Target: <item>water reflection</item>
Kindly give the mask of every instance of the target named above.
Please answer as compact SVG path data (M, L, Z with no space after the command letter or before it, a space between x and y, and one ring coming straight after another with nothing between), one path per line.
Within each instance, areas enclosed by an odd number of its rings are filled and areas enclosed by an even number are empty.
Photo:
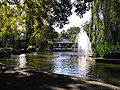
M72 61L67 59L70 59L70 56L61 56L63 57L60 56L56 58L53 60L53 67L54 65L53 69L53 73L62 74L68 75L72 75L75 76L77 72L76 73L77 65L77 61Z
M102 63L98 63L97 65L96 63L92 69L89 69L92 71L88 74L92 76L89 78L91 78L104 81L104 82L116 85L120 86L120 65L114 64L108 64Z
M17 59L17 63L18 61L17 66L19 68L26 68L26 55L24 54L20 54Z
M89 65L86 60L86 57L79 57L78 60L78 71L80 75L80 77L86 77L89 71Z
M76 57L77 54L76 54L72 52L56 52L54 53L47 54L45 53L38 53L40 54L34 53L27 54L15 55L10 56L12 57L6 58L0 58L0 62L7 65L9 67L27 68L30 69L41 71L45 71L53 73L63 74L73 76L82 78L95 79L104 81L108 83L117 84L115 85L120 85L120 65L112 64L97 63L89 61L88 62L88 57L86 61L86 57Z
M79 57L78 59L76 58L75 60L71 60L73 59L69 56L65 56L67 55L61 57L60 55L58 58L57 58L53 60L53 67L54 65L53 69L53 73L62 74L74 76L78 77L87 78L88 78L88 75L90 67L91 64L87 61L86 62L86 57Z

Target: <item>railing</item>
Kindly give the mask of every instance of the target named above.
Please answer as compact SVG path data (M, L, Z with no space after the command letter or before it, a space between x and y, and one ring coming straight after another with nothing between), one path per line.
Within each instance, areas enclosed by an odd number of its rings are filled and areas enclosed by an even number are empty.
M74 42L72 42L72 39L55 39L53 43L53 49L56 51L60 51L58 50L62 51L60 50L69 51L73 51L74 46Z
M55 43L72 43L72 39L55 39Z

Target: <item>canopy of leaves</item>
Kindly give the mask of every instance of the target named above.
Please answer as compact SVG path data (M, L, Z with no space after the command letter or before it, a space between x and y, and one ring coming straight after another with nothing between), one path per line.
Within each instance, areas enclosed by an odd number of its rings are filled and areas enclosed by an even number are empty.
M54 39L50 36L52 36L56 37L58 35L52 27L54 25L60 28L62 28L64 25L69 23L68 18L72 14L71 10L73 6L73 3L71 3L71 0L4 0L0 1L0 32L0 37L2 41L5 41L6 39L10 39L10 40L15 42L17 40L22 39L26 40L25 50L33 41L39 42L45 42L43 41L50 39ZM82 15L84 14L86 10L88 10L87 2L90 2L90 0L83 0L85 1L80 0L76 0L74 3L74 5L76 8L76 12L78 15Z
M66 33L64 29L60 34L58 38L61 38L72 39L73 43L75 41L76 35L80 32L80 28L78 27L70 27L70 29L67 29Z
M105 47L106 47L110 49L112 48L110 47L115 47L116 49L116 45L117 47L119 42L120 44L120 32L119 27L120 29L120 11L119 6L120 8L120 0L94 0L91 4L90 2L91 10L91 17L92 15L90 23L86 26L85 27L90 31L88 31L90 39L92 43L93 49L94 49L96 53L97 51L102 54L103 51L104 55L106 51L106 53L118 52L118 53L120 52L119 48L112 51L113 50L103 49ZM101 49L102 49L104 50L102 51Z
M46 40L47 39L52 39L54 38L50 36L52 36L56 37L57 35L57 34L53 28L52 29L52 25L55 25L59 27L60 28L62 28L65 24L69 23L68 21L68 17L72 14L71 10L72 8L72 4L70 1L70 0L34 0L3 0L1 1L0 2L0 6L1 4L0 11L0 17L1 23L0 21L1 38L6 37L10 39L14 38L16 38L12 36L19 36L19 38L22 32L25 37L26 43L26 49L30 43L34 40L42 41ZM20 34L18 28L20 28L21 29ZM18 35L10 35L12 34L17 34ZM7 38L4 38L4 42L6 39ZM39 36L39 40L38 40L38 36ZM12 33L11 34L7 34L10 33ZM14 32L16 33L13 33Z
M75 11L77 15L81 18L83 17L83 14L85 14L87 10L88 12L90 9L90 3L95 0L75 0L74 3L75 9L76 7Z
M68 38L71 38L73 42L74 40L75 42L76 35L80 32L80 28L78 27L70 27L70 29L67 29L66 34L67 32Z

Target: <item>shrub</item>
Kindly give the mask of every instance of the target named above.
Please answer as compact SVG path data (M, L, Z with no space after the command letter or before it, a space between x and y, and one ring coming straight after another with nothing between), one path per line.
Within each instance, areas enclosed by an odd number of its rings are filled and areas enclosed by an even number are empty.
M99 53L102 58L104 56L102 55L113 53L120 53L120 43L117 42L115 45L110 45L108 46L106 42L104 45L98 45L97 49L97 53Z

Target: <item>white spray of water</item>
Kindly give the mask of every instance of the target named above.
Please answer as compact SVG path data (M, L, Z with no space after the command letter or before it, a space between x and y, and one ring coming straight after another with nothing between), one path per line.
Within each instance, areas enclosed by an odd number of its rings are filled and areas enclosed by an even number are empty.
M18 67L21 68L26 68L26 62L27 64L26 59L26 55L25 54L21 54L21 56L20 54L17 60L18 60Z
M83 29L84 28L82 28L76 37L75 42L78 46L78 51L79 55L84 56L92 56L92 52L91 45L89 38L86 33Z

